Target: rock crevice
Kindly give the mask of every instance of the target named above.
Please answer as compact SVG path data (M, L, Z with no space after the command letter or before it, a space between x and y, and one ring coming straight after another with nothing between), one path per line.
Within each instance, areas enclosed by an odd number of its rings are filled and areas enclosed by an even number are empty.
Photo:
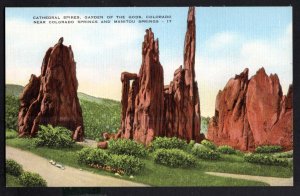
M26 86L20 98L20 106L18 120L19 135L22 136L28 135L29 136L35 136L37 133L40 125L52 124L54 126L63 126L73 131L73 140L82 141L84 133L82 113L77 94L78 82L76 78L76 63L74 60L73 53L70 45L69 47L62 44L63 39L61 38L59 43L48 49L43 60L41 71L41 75L38 77L32 75L29 82Z

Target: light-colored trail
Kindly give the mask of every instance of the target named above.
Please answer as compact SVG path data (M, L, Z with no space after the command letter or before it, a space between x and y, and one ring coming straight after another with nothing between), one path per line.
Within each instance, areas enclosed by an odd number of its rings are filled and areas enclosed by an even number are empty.
M271 177L260 176L244 175L227 173L211 172L205 172L206 174L223 177L228 177L232 178L249 180L258 181L267 183L271 186L293 186L293 177L289 178L285 178Z
M82 171L77 168L66 166L64 170L56 167L50 164L48 160L32 153L8 146L6 146L6 159L12 159L22 165L24 170L37 173L41 175L47 182L47 186L52 187L106 187L138 187L149 186L143 184L129 181L108 176L101 175L92 173L87 171Z

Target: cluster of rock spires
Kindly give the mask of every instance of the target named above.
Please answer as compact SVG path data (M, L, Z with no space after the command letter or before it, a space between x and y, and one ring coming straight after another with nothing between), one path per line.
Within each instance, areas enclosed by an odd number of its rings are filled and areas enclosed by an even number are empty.
M50 124L54 126L63 126L73 131L72 136L74 140L81 141L83 140L84 132L82 112L77 95L78 82L76 78L76 63L74 60L73 52L70 45L69 47L63 45L63 38L60 38L58 42L55 46L48 49L43 60L41 71L41 75L38 77L32 74L28 85L26 85L20 98L20 107L18 117L18 127L20 136L34 136L38 133L39 125L45 125Z
M283 95L278 76L276 74L268 76L263 68L260 68L254 76L248 79L248 69L246 69L240 74L229 80L224 89L218 93L215 105L215 116L210 121L207 136L208 139L219 145L229 145L241 150L253 151L257 146L264 145L281 145L285 150L289 150L293 148L293 88L291 84L286 96Z
M195 8L191 7L188 12L187 27L184 46L184 64L175 70L173 79L168 86L164 86L163 68L159 60L159 44L150 28L146 32L142 46L142 64L138 74L125 72L121 73L122 91L122 101L121 126L117 135L104 133L104 139L119 138L132 139L147 145L157 136L178 137L187 141L194 140L199 143L205 137L200 132L200 103L197 84L195 77L195 52L196 40L195 17ZM290 85L287 95L283 95L277 74L268 76L262 67L254 76L248 79L248 68L240 74L229 80L224 89L217 94L215 106L215 115L210 120L208 129L207 138L218 145L229 145L239 150L251 151L260 145L279 145L288 150L293 148L293 87ZM73 131L72 138L77 141L83 141L84 131L82 113L77 94L78 83L76 77L76 65L71 47L64 46L62 37L55 46L48 49L43 60L40 77L32 75L20 98L20 106L18 118L19 136L35 136L38 131L40 125L52 124L54 126L63 126ZM98 147L107 149L107 142L99 142Z
M184 69L181 65L175 72L173 81L168 86L164 86L163 68L159 61L159 41L154 39L154 35L151 29L147 29L142 46L142 63L139 74L123 72L121 76L122 86L122 104L121 127L115 138L122 138L133 139L143 144L147 145L153 140L155 136L166 136L170 137L175 136L184 139L188 141L193 140L200 141L200 105L197 84L195 80L195 49L196 41L195 18L195 8L191 7L188 12L187 27L184 49Z

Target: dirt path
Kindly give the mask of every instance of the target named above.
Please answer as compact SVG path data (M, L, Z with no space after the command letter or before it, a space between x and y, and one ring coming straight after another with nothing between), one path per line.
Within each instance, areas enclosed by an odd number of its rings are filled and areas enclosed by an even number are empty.
M293 186L293 177L289 178L285 178L271 177L260 176L244 175L227 173L211 172L205 172L206 174L223 177L227 177L241 179L257 181L268 183L271 186Z
M40 174L47 182L47 186L52 187L89 187L87 186L96 187L101 186L103 187L108 186L121 187L128 186L132 187L143 186L148 186L146 185L116 178L108 176L104 176L85 171L82 171L76 168L65 166L65 170L60 169L50 164L48 160L32 153L15 148L6 145L6 158L15 160L22 165L24 170L34 172Z
M78 144L83 146L90 147L94 148L97 147L97 142L94 140L88 139L84 139L84 141L82 142L75 142Z

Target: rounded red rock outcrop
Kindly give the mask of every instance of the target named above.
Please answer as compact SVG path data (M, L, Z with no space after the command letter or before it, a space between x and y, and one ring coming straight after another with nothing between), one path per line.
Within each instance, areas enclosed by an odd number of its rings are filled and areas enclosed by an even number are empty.
M45 125L50 124L54 126L62 126L67 128L72 131L73 131L72 138L77 141L83 141L84 132L82 112L77 95L78 82L76 78L76 64L71 46L68 47L62 44L63 39L60 40L55 46L48 49L43 60L41 71L41 75L38 77L32 75L28 85L26 85L20 98L21 105L19 110L18 123L19 135L23 136L27 135L34 136L38 133L39 125Z

